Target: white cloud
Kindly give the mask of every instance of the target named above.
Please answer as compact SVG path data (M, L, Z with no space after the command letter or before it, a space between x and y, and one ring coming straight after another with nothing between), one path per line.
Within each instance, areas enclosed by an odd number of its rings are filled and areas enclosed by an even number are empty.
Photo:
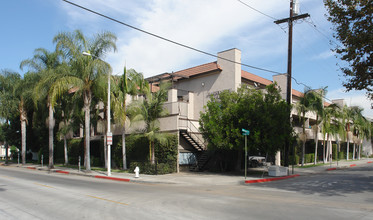
M366 92L359 91L355 91L345 92L345 89L341 88L336 90L330 91L327 93L327 97L332 100L335 99L344 99L345 103L349 106L358 106L364 108L363 115L368 117L373 119L373 114L372 103L367 97L365 93Z
M147 4L146 8L135 8L138 12L138 17L124 17L131 20L123 20L140 28L158 35L189 46L216 54L217 52L235 47L245 51L245 48L239 48L240 39L237 35L244 30L251 39L271 39L271 31L261 25L263 21L262 15L244 6L237 1L215 0L202 1L196 0L186 1L164 0L154 0ZM169 71L176 71L182 68L191 67L187 65L203 64L190 62L198 60L215 60L215 58L208 58L198 53L133 30L123 26L117 26L116 31L118 38L118 52L114 54L110 54L107 59L112 65L115 73L121 72L125 62L128 67L144 73L145 77ZM251 4L257 8L264 8L270 12L278 9L282 2L273 0L265 2L257 1ZM274 47L267 47L267 50L260 49L256 50L258 55L273 54L273 48L280 44L274 42ZM266 45L261 42L257 43L251 42L252 46L249 51L253 54L253 48L257 48L260 45ZM272 28L278 28L270 22ZM224 42L227 38L231 42ZM282 8L286 11L286 6Z
M335 55L336 54L332 51L330 50L326 50L328 51L325 51L311 58L311 59L315 60L322 59L327 59L331 57L334 57Z

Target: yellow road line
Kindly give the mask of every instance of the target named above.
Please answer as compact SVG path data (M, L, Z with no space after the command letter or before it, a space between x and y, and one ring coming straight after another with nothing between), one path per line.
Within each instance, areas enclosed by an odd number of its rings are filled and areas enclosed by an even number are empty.
M8 176L0 176L2 178L8 179L12 179L12 180L16 178Z
M42 184L38 183L33 183L36 185L43 186L44 187L56 189L54 187Z
M94 196L90 195L86 195L86 196L97 199L110 202L119 204L124 205L126 205L127 207L128 204L120 202L107 199Z

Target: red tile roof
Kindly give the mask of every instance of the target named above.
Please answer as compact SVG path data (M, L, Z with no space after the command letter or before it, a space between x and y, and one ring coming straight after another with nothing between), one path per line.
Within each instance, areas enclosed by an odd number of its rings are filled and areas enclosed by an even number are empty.
M266 85L266 86L272 84L272 81L261 77L253 74L243 70L241 72L241 77L251 81L257 82L261 84Z
M176 80L183 78L179 76L193 77L197 76L201 74L210 73L216 71L222 71L222 68L218 65L216 61L185 69L172 73L175 74L175 75L173 79ZM241 72L241 77L248 80L259 83L263 85L269 85L273 83L272 81L256 75L243 70ZM299 97L303 97L303 93L296 90L292 89L292 95L295 96ZM164 74L157 77L162 78L166 78L170 76L169 72ZM155 89L154 87L152 90Z
M216 71L220 71L222 70L220 66L216 63L218 62L213 62L209 63L186 69L179 71L173 73L176 75L182 75L186 76L191 77L201 74ZM178 77L177 79L181 78L182 77Z

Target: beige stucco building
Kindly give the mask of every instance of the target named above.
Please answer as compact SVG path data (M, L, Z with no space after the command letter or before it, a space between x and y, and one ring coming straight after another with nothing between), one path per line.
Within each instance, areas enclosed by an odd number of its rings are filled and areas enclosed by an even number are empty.
M170 115L159 119L161 131L177 134L179 139L178 150L179 165L184 165L194 163L197 159L201 169L206 161L206 145L199 130L199 124L200 112L204 111L204 107L211 95L216 95L225 90L237 91L241 84L245 84L258 89L263 89L268 85L276 82L282 97L286 99L287 74L274 75L271 80L263 78L248 72L241 69L241 51L236 48L224 51L218 53L216 61L174 72L162 74L145 79L150 83L152 87L162 80L169 80L173 83L168 93L168 100L164 105ZM315 139L315 133L313 129L316 125L316 115L312 112L306 113L306 136L308 140ZM293 119L294 129L296 133L301 133L302 129L297 112L293 108L291 115ZM292 89L291 101L294 105L303 95L303 93ZM111 129L114 135L120 135L121 131L120 126L113 125ZM371 141L364 142L367 154L372 154ZM133 131L134 127L128 127L126 130L128 135ZM343 105L343 100L336 100L332 102ZM319 131L318 136L318 140L322 140L322 135ZM335 141L335 137L331 136L330 142ZM331 103L324 102L325 107ZM101 135L105 132L101 129ZM133 97L128 97L130 101ZM93 139L95 138L93 133Z

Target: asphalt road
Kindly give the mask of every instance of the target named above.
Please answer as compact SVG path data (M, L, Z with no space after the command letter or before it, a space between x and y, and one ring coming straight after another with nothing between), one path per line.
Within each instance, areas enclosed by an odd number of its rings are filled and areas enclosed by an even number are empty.
M373 166L369 165L342 170L332 171L322 174L309 175L275 182L229 186L216 185L208 186L185 186L174 184L146 184L118 182L79 176L45 172L12 167L0 167L0 219L369 219L373 219Z

